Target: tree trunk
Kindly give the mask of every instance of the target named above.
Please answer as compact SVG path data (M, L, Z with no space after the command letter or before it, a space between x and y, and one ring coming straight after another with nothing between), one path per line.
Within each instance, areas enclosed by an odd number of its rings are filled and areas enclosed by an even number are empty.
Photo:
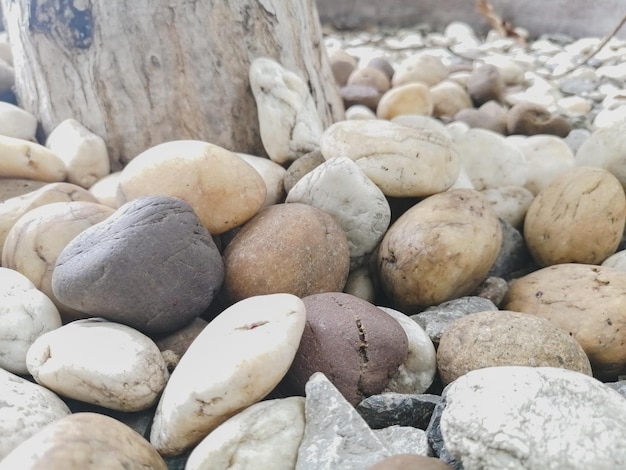
M308 84L325 127L342 118L343 108L323 46L315 0L1 0L15 58L16 90L20 105L39 118L45 135L64 119L72 117L106 140L113 168L118 169L146 148L168 140L195 139L207 141L234 151L263 155L255 103L249 87L248 70L252 60L261 56L270 57L301 76Z

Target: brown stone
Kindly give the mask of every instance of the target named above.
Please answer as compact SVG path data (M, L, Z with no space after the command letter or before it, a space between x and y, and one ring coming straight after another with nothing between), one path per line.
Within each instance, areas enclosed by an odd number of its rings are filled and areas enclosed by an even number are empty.
M325 162L325 160L320 150L315 150L300 157L291 164L284 176L283 183L286 194L288 193L301 178L315 168Z
M369 86L376 88L378 92L382 94L390 88L389 78L381 71L372 67L365 67L354 70L351 74L347 82L348 86L354 85Z
M340 88L340 95L344 102L344 106L347 108L358 104L366 106L372 110L376 110L382 94L374 87L369 85L347 85Z
M392 456L388 457L372 466L367 470L450 470L454 468L438 458L422 456L415 454L397 454Z
M472 108L472 102L470 96L464 88L456 83L448 80L445 80L431 87L430 90L434 105L433 116L437 117L446 116L455 116L460 110L465 109Z
M355 69L357 65L357 60L342 49L335 51L328 57L333 75L338 86L344 86L347 82L349 76Z
M497 68L492 65L483 65L474 69L468 78L467 85L467 89L475 106L480 106L485 103L493 100L501 102L503 98L504 82Z
M532 135L543 134L555 135L563 138L567 136L571 130L571 125L568 120L560 116L551 114L545 107L538 104L527 102L523 102L515 105L510 109L507 115L507 129L509 134L518 134L530 136Z

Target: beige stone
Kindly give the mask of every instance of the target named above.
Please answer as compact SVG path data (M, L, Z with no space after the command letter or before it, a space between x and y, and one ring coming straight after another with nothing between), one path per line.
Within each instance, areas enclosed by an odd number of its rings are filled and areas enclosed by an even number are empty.
M427 86L431 86L436 84L443 80L448 76L448 72L447 68L438 57L426 54L417 54L409 57L403 61L396 67L392 81L393 87L397 87L408 83L419 82Z
M283 202L286 195L283 182L286 171L284 167L267 158L241 153L235 153L256 170L262 178L266 187L266 195L265 200L262 205L262 208Z
M341 156L352 158L364 172L387 196L400 197L423 197L446 190L455 182L460 170L459 158L451 141L445 134L429 129L416 129L382 120L368 121L341 121L332 125L324 132L321 142L321 150L326 160Z
M10 103L4 102L0 102L0 135L2 135L30 141L34 140L37 128L37 119L30 113Z
M119 208L119 203L117 197L117 192L121 171L117 171L109 174L100 179L90 186L89 191L96 199L100 203L115 209Z
M524 221L524 238L531 254L540 265L545 266L554 264L574 262L590 264L599 264L615 252L622 237L626 220L626 197L623 189L618 180L609 172L600 168L590 167L576 167L563 174L539 192L529 207Z
M454 82L448 80L444 80L430 88L430 92L434 106L432 114L436 117L447 116L454 116L463 109L472 108L473 104L467 91L461 86Z
M167 470L167 466L159 454L143 437L126 425L111 417L95 413L75 413L54 422L24 442L0 463L0 470L34 470L44 468L48 470L95 470L121 468Z
M476 190L460 189L448 191L428 197L410 208L389 228L378 249L377 265L380 282L388 297L403 313L414 313L422 308L467 295L480 284L495 261L499 253L502 239L500 224L489 203Z
M588 358L579 343L560 328L547 320L530 314L501 310L474 313L460 318L447 327L440 340L437 352L437 365L442 382L446 385L472 370L488 367L505 366L558 367L591 375L592 371Z
M56 261L60 253L73 238L87 228L102 221L111 215L115 211L107 206L95 203L82 201L53 203L33 209L17 220L7 235L2 255L2 265L15 270L26 276L30 280L55 303L64 321L68 321L85 316L58 301L52 290L51 281Z
M404 114L433 115L434 107L434 101L431 93L429 89L425 84L419 83L408 83L403 85L395 86L381 96L376 109L377 118L390 120L397 116Z
M50 183L28 179L18 178L4 178L0 180L0 201L4 201L11 198L23 195L36 190Z
M353 71L347 81L347 85L354 85L371 86L377 89L378 93L385 93L390 87L390 82L388 77L381 71L372 67L362 67L364 68L359 68Z
M118 204L122 204L142 196L155 195L173 196L184 200L191 205L203 224L211 234L219 234L243 224L258 212L266 198L266 188L263 180L257 171L233 153L216 145L200 141L185 140L167 142L150 148L133 159L122 171L118 184Z
M5 178L25 178L48 182L57 182L64 181L67 174L67 170L63 161L60 157L43 146L26 140L0 135L0 153L2 157L0 160L0 177Z
M503 309L533 314L546 319L561 328L580 343L590 361L595 376L604 380L613 381L620 375L626 374L626 295L626 273L609 267L581 264L557 264L536 271L514 281L509 288L502 305Z
M507 221L514 227L518 229L522 228L526 213L535 196L529 190L524 187L518 186L503 186L501 187L481 190L481 193L490 203L494 211L498 217Z

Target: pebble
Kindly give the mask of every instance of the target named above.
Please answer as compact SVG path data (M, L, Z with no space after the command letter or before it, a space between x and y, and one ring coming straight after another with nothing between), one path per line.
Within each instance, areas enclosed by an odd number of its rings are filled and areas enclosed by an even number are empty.
M385 458L369 468L368 470L442 470L453 469L449 465L439 459L413 454L397 454L392 456Z
M472 101L467 91L461 86L449 80L444 80L430 88L430 94L434 105L432 115L436 117L449 116L454 116L462 110L472 108Z
M323 125L309 88L302 78L271 59L262 56L253 60L250 66L249 77L251 90L256 102L261 138L265 150L272 160L280 164L296 159L300 156L316 149L319 145L319 139L323 130Z
M85 229L69 242L58 256L52 275L52 291L60 302L88 316L100 316L112 321L123 323L148 333L161 333L173 331L184 326L200 315L211 303L223 281L223 262L215 243L188 203L178 198L163 196L149 196L136 199L122 206L101 223ZM151 276L136 276L143 271Z
M585 470L591 468L623 468L626 464L626 409L623 398L620 394L585 374L560 368L508 366L486 368L470 372L457 380L444 390L441 416L439 425L444 444L451 461L446 459L454 468L477 469L524 468L531 470L566 468Z
M4 156L0 160L0 177L5 178L24 178L47 182L59 182L64 181L67 175L67 169L63 160L57 155L42 145L22 139L0 135L0 153Z
M285 192L288 193L293 187L303 176L311 171L318 166L325 162L325 159L320 150L316 150L304 155L292 163L287 169L283 179L283 184Z
M159 349L150 338L127 326L95 318L93 319L77 320L39 336L29 348L26 359L28 371L38 383L61 395L120 411L139 411L150 407L155 404L167 381L169 374Z
M53 302L34 285L28 278L17 271L4 267L0 267L0 321L2 325L2 332L0 336L0 368L16 374L29 374L26 365L26 357L28 350L34 341L42 334L55 329L61 326L61 317Z
M0 367L0 399L2 403L0 410L0 468L4 465L3 459L22 443L48 425L70 414L69 408L57 395L45 387L35 384ZM21 466L8 467L4 468L25 468Z
M475 106L480 106L490 101L503 102L504 82L498 69L493 65L487 64L474 68L467 80L467 90Z
M394 74L392 80L392 84L394 88L411 83L419 82L428 87L435 85L448 77L448 72L447 68L439 58L428 54L412 55L404 60L394 70Z
M626 189L626 172L622 169L626 162L626 157L623 150L626 146L626 120L615 123L609 126L594 130L587 140L582 143L576 153L575 158L577 166L594 166L602 168L612 173Z
M370 180L354 161L346 157L337 157L326 161L299 180L289 192L286 199L286 203L301 203L315 207L331 215L346 234L350 255L350 267L354 268L362 265L377 246L389 226L391 215L391 210L383 192Z
M355 408L372 429L380 429L395 425L404 426L412 426L422 430L426 430L431 418L434 408L441 400L440 395L426 394L407 394L391 392L383 392L385 393L370 396L358 403Z
M286 194L283 181L286 173L285 168L278 164L267 158L241 153L235 153L242 159L256 170L262 178L265 184L266 190L266 196L261 208L267 207L272 205L281 203L284 201Z
M364 105L359 104L355 104L348 107L345 111L345 116L346 120L357 120L376 119L376 115L372 109Z
M139 434L116 419L97 413L76 413L57 420L41 430L25 441L0 462L0 469L5 470L15 469L34 470L40 468L55 470L95 470L105 468L149 468L157 470L166 470L168 467L156 450Z
M509 111L507 117L507 130L509 134L533 135L540 134L546 134L555 135L563 138L567 136L571 130L571 124L563 117L550 113L545 107L540 104L528 102L520 102L512 107Z
M89 191L96 200L102 204L115 209L119 208L120 205L117 198L117 192L121 171L116 171L100 179L89 187Z
M520 229L522 228L525 216L528 209L534 198L534 194L525 187L510 185L508 186L502 186L495 188L485 189L480 192L487 200L498 217L506 221L515 228Z
M385 93L391 87L389 76L385 73L377 68L367 66L362 68L358 68L353 71L349 77L347 82L347 86L355 85L360 86L369 86L374 88L381 94Z
M376 115L380 119L390 120L397 116L405 114L432 115L435 108L434 99L430 90L425 84L412 82L401 85L395 86L381 96L376 107Z
M269 393L283 377L293 361L305 326L306 310L303 301L290 294L273 294L247 298L233 305L214 318L190 345L172 374L159 401L150 433L150 443L163 455L176 455L197 444L221 424L241 410L259 401ZM203 373L198 375L198 364L202 364Z
M35 139L37 124L37 119L30 113L10 103L4 102L0 102L0 135L30 141Z

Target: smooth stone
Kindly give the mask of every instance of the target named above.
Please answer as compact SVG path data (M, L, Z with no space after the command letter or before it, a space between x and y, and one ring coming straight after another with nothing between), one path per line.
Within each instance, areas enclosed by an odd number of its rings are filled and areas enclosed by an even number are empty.
M529 168L522 151L508 141L501 135L485 129L473 128L454 139L454 144L463 166L476 190L480 190L505 186L524 186L528 178Z
M385 458L369 468L368 470L450 470L453 468L438 458L428 457L415 454L397 454L392 456Z
M34 141L37 127L37 120L35 116L19 107L10 103L4 102L0 102L0 135L21 139L29 141Z
M74 119L66 119L60 123L51 131L46 140L46 146L63 160L67 169L67 181L82 187L88 188L101 178L109 174L111 170L108 152L104 140Z
M372 429L380 429L395 425L406 426L412 426L419 429L426 430L436 404L440 402L441 398L437 395L427 394L405 394L390 392L386 392L381 394L369 396L357 404L355 408Z
M392 454L374 433L351 405L322 372L315 372L306 384L305 416L306 416L304 436L299 449L296 470L340 469L344 470L362 470Z
M421 326L428 335L437 349L442 335L447 328L456 320L472 313L492 310L495 311L499 309L493 302L487 299L475 296L465 296L430 307L420 313L410 316L411 319Z
M0 153L3 157L0 160L0 178L24 178L47 182L59 182L64 181L67 175L67 170L64 162L60 157L42 145L22 139L0 135Z
M96 198L98 202L114 209L118 209L120 205L117 198L117 194L119 182L122 172L118 171L110 174L98 180L89 188L89 192Z
M266 195L266 184L257 171L235 154L218 146L206 142L191 140L182 140L163 143L150 148L134 158L123 169L119 179L117 197L119 205L141 197L159 195L177 197L187 202L193 209L205 227L213 234L219 234L241 225L257 213L265 201Z
M85 189L70 183L61 182L57 183L48 183L38 189L7 199L0 203L0 248L3 247L8 233L18 220L29 211L47 204L58 202L67 202L80 201L98 203L97 199Z
M479 312L467 315L453 322L445 331L441 337L437 351L437 364L442 383L446 385L473 370L489 367L507 366L558 367L583 373L591 376L591 368L588 358L578 342L557 326L545 319L528 314L504 310Z
M571 125L565 118L553 114L540 104L529 102L520 102L512 107L509 111L507 117L507 129L509 134L518 134L530 136L538 134L546 134L555 135L562 138L567 136L571 130Z
M564 330L581 344L589 359L595 376L605 380L614 380L621 374L626 374L626 350L623 346L626 341L626 330L622 327L626 320L626 310L623 305L626 291L626 273L609 267L583 264L557 264L533 272L513 281L510 286L501 308L535 315L547 319Z
M261 208L267 207L274 204L282 203L286 195L283 182L286 171L284 167L267 158L241 153L235 153L256 170L262 178L266 187L266 196Z
M351 269L363 265L381 240L389 225L391 217L391 210L383 192L372 182L353 160L347 157L337 157L326 161L301 178L288 193L285 202L306 204L319 209L332 216L346 234L349 249Z
M343 50L339 49L330 54L329 55L329 61L334 78L338 86L345 86L350 75L355 69L357 66L357 60L352 56Z
M613 109L604 109L597 113L597 114L593 120L593 128L597 129L599 128L608 127L626 120L626 105L622 105Z
M0 408L0 467L4 458L23 442L51 423L70 414L69 408L56 394L46 388L31 382L0 368L0 400L3 404ZM7 467L11 469L24 468L20 466Z
M467 295L480 284L497 258L502 240L502 231L498 220L490 205L479 192L469 189L457 189L448 191L431 196L417 203L396 220L385 234L377 253L377 267L381 286L393 304L406 313L414 313L420 309L462 296Z
M48 184L47 182L29 179L15 178L0 178L0 203L11 198L23 195L36 190Z
M377 119L376 115L372 109L364 105L359 104L352 105L345 110L345 120L364 120Z
M390 121L393 123L398 124L416 129L427 129L444 134L447 138L452 138L452 135L448 132L446 127L439 119L429 116L414 114L404 114L395 117Z
M203 329L207 326L208 322L201 318L196 318L189 324L178 330L155 339L155 342L161 351L167 363L170 373L175 367L181 358L195 338L200 334Z
M368 121L340 121L330 126L324 133L320 144L322 153L326 160L342 156L346 156L354 160L364 172L382 191L386 196L401 197L423 197L446 190L455 182L460 170L459 158L451 141L445 134L430 129L416 129L382 120Z
M376 285L368 265L365 265L350 271L348 278L344 287L343 292L353 295L374 304L377 296Z
M64 249L74 238L85 230L105 220L113 214L114 210L101 204L83 201L73 201L71 202L57 202L46 204L31 210L18 219L7 234L2 255L2 265L19 272L25 276L54 303L65 322L85 316L81 311L77 311L58 299L52 287L52 280L57 260Z
M524 80L525 69L512 58L507 56L493 54L495 55L489 55L481 59L484 64L492 65L496 67L505 85L507 86L523 84Z
M263 401L252 405L229 419L214 430L197 445L190 454L185 467L186 470L242 470L248 468L260 470L293 470L296 466L296 461L305 426L304 406L306 400L302 397L288 397L288 398Z
M318 148L319 140L323 130L323 125L308 86L301 77L285 68L277 62L269 58L259 57L252 61L249 71L250 87L256 102L261 139L264 147L271 160L280 164L296 159L300 156Z
M318 166L325 162L325 160L320 150L316 150L304 155L289 165L284 176L283 183L285 192L288 193L299 180L306 174Z
M504 219L499 219L503 235L499 255L489 271L485 282L489 281L489 278L506 278L515 277L516 272L520 271L532 264L532 260L529 253L524 239L520 231ZM499 284L501 281L493 280L489 284ZM483 286L487 288L490 286Z
M558 177L540 191L528 208L524 224L524 237L533 258L542 266L573 262L589 264L599 264L616 251L623 235L626 221L626 197L623 189L617 178L602 168L582 166L573 168Z
M298 350L290 369L285 378L285 385L297 394L303 393L310 378L315 372L323 372L326 376L349 402L354 405L368 396L382 392L407 358L408 352L408 341L406 333L397 320L368 302L348 294L337 292L331 292L307 296L302 299L306 308L307 316L306 324Z
M501 186L496 188L484 189L480 193L488 200L497 216L501 219L505 220L518 230L522 228L523 222L527 211L534 198L534 194L525 187L519 186Z
M622 380L615 382L609 382L604 384L607 385L607 386L615 390L619 393L625 398L626 398L626 380Z
M138 331L125 325L110 322L100 319L86 319L75 321L39 336L28 350L26 361L29 372L37 382L61 395L102 406L115 410L128 411L139 411L149 408L155 404L169 377L165 363L159 349L152 340Z
M560 110L566 113L577 115L586 115L590 113L592 109L592 104L590 100L581 97L575 96L570 96L558 100L557 105Z
M390 80L386 74L376 68L367 66L365 67L359 68L353 71L348 79L347 85L370 86L374 87L381 94L385 93L390 87Z
M58 256L52 275L52 290L57 299L62 303L89 316L97 316L128 325L150 334L174 331L189 323L205 311L211 303L222 283L224 274L222 258L210 234L202 224L190 205L181 199L164 196L152 196L136 199L122 206L102 222L84 230L69 242ZM150 276L138 276L137 273L150 273Z
M409 394L420 394L425 392L433 382L437 371L436 352L433 344L429 337L423 329L406 315L388 307L378 307L383 311L396 319L406 334L408 341L408 355L404 363L400 365L397 372L392 377L382 393L391 392Z
M373 111L376 110L382 95L374 86L364 85L347 85L339 88L339 93L343 101L345 109L357 105L365 106Z
M368 63L366 67L374 68L380 70L389 79L387 80L391 80L395 72L393 65L384 57L380 56L372 58Z
M290 294L275 294L271 295L250 297L235 304L222 312L210 322L191 344L173 372L164 390L156 410L149 441L163 455L177 455L197 444L226 420L248 406L258 402L270 392L284 376L292 363L300 342L306 319L306 310L302 300ZM202 364L202 374L198 374L198 364Z
M430 92L434 106L432 115L436 117L447 116L454 116L463 109L467 109L472 108L472 102L470 97L466 90L461 86L449 80L445 80L431 87Z
M498 69L493 65L486 64L475 68L467 80L467 90L475 106L478 107L489 101L493 101L502 102L504 91L504 81Z
M412 426L402 426L395 425L380 429L373 430L374 434L385 446L391 454L405 454L409 453L418 455L427 456L431 455L425 431L416 428Z
M428 87L436 84L444 80L448 75L447 67L443 63L438 57L424 53L410 56L401 62L395 69L394 75L392 79L392 85L394 88L411 83L417 82L422 83Z
M44 294L25 276L18 272L4 267L0 267L0 323L2 327L0 334L0 368L16 374L29 374L26 365L26 355L29 348L35 340L40 335L60 327L62 323L59 313L53 302Z
M504 278L495 276L488 276L476 289L473 293L474 295L485 298L493 302L496 306L500 306L508 289L508 282Z
M456 47L460 47L463 49L471 49L479 46L481 41L479 41L473 28L467 23L460 21L453 21L446 26L444 30L445 37L450 40Z
M376 114L379 119L383 119L390 120L397 116L405 114L432 115L434 110L434 99L430 90L425 84L417 82L418 83L408 83L401 85L395 86L381 96L376 107Z
M32 470L43 468L51 470L94 470L106 468L148 468L158 470L167 470L168 467L156 450L152 448L144 438L129 427L114 418L95 413L76 413L58 420L43 429L24 442L0 463L0 469L5 470L17 469Z
M525 468L529 470L560 469L621 468L626 465L626 410L623 397L596 380L581 373L558 368L509 366L488 368L472 371L451 384L444 392L445 407L441 417L440 427L447 451L466 469L479 469Z
M626 146L626 119L607 127L594 130L591 135L580 146L575 156L577 166L594 166L606 169L619 179L622 186L626 188L626 156L623 151Z
M524 187L536 195L558 177L572 169L576 166L574 155L568 145L560 138L553 135L543 134L526 137L520 136L512 136L507 138L507 142L511 143L521 150L525 157L528 168L527 179Z
M486 129L504 135L506 134L506 111L501 105L494 101L488 101L478 109L471 108L462 109L454 115L454 121L462 121L466 123L472 128L479 128Z
M622 250L617 252L610 256L601 263L601 265L613 268L622 271L626 271L626 250Z
M288 293L301 297L321 292L336 292L342 290L347 280L350 264L350 259L348 242L344 231L330 214L306 204L290 203L274 205L264 209L250 221L244 225L227 246L223 254L225 274L222 292L224 299L229 302L235 302L256 295L279 293Z

